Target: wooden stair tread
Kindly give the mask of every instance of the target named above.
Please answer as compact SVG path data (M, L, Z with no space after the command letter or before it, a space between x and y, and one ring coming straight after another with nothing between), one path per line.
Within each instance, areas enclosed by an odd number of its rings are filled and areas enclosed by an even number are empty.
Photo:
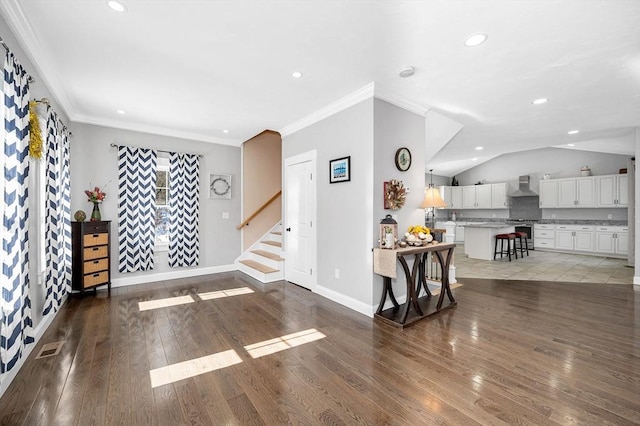
M278 269L274 269L255 261L251 260L240 260L240 263L266 274L270 273L279 272L279 270Z
M282 243L274 241L262 241L262 243L278 247L282 247Z
M277 261L284 261L284 259L278 255L274 253L262 250L252 250L251 252L260 256L261 256Z

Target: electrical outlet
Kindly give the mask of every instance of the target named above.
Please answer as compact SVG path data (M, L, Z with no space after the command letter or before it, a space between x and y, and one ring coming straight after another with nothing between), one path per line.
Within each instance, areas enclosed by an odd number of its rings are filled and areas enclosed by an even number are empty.
M551 217L553 219L557 218L556 217L556 214L552 214Z
M492 215L493 218L496 218L496 214L494 212Z
M607 217L607 219L612 219L613 215L612 217L612 214L608 214Z
M222 219L229 219L229 212L222 212Z
M340 270L336 268L334 271L334 274L336 279L340 279Z

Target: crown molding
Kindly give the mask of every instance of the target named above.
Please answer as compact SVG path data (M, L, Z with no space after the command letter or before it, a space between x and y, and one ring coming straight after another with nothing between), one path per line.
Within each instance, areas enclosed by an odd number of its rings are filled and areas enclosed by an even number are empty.
M35 68L38 75L36 80L41 79L44 84L49 90L67 117L71 117L77 110L71 99L66 94L66 90L60 79L53 72L54 67L51 64L46 52L42 47L35 34L20 5L18 0L2 0L0 3L0 10L5 18L12 32L20 44L29 60Z
M216 138L209 135L182 131L154 126L141 125L124 123L113 120L99 118L83 115L74 115L71 119L72 123L77 123L93 125L124 130L177 138L191 140L235 147L239 147L244 141L233 139L228 140Z
M429 107L422 105L400 95L380 85L379 83L371 82L365 86L312 113L301 119L284 127L279 131L283 138L318 122L342 111L358 103L370 98L374 97L392 104L405 110L424 117L429 109Z
M297 121L290 124L282 128L279 132L283 137L285 137L314 124L367 99L373 97L375 84L373 82L337 100Z
M409 112L411 112L424 117L429 109L429 107L421 104L402 96L376 82L374 97L388 102Z

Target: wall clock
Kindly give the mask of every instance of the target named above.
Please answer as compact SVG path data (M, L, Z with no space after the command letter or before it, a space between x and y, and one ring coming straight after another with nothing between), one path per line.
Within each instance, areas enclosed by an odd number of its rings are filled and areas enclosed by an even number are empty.
M395 156L395 163L398 170L402 171L406 171L410 168L411 164L411 154L408 148L402 147L397 150Z

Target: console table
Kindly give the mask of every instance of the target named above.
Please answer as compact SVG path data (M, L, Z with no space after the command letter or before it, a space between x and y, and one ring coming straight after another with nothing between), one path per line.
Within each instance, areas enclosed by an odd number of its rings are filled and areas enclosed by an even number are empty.
M374 273L384 276L383 290L380 302L375 317L392 325L403 328L432 315L454 307L457 303L452 295L449 283L449 267L456 244L438 243L420 247L413 247L399 248L394 250L374 248ZM430 292L427 285L424 271L429 251L433 253L437 258L442 268L442 287L437 301ZM401 305L396 301L391 284L392 278L396 278L395 267L396 258L399 261L404 271L406 284L406 302ZM394 307L383 310L388 295ZM412 269L409 269L406 258L410 256L414 257ZM418 298L421 286L425 289L426 295ZM445 292L449 303L445 303Z

